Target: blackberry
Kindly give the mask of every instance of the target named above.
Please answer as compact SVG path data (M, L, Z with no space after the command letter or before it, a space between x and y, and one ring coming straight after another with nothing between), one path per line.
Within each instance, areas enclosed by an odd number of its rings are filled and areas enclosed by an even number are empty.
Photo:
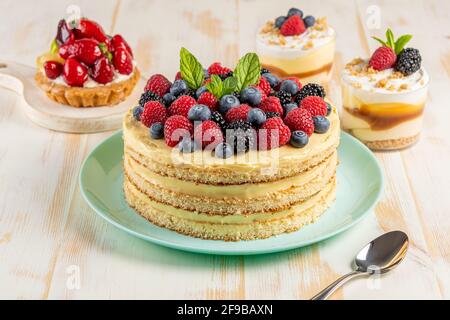
M218 124L222 131L225 131L227 125L225 120L219 111L215 111L211 113L211 117L210 120L211 120L217 124Z
M184 91L181 95L185 95L193 97L195 100L196 98L196 92L194 90L188 89Z
M308 96L318 96L322 98L325 98L326 94L324 88L318 84L310 83L302 87L299 92L295 95L295 102L299 105L304 98Z
M292 102L292 96L290 93L280 90L273 95L278 98L279 98L281 105L283 106L287 104Z
M268 112L267 111L266 116L267 119L276 117L280 117L280 114L277 112Z
M406 76L410 75L417 71L421 68L421 63L422 59L418 49L411 48L407 48L402 50L398 56L397 61L395 66L395 70L400 72Z
M229 77L233 76L233 71L230 71L224 74L219 75L219 77L223 80L224 80Z
M160 97L159 95L154 93L151 91L145 91L141 96L139 100L139 105L143 107L144 107L145 103L149 101L157 101L162 102Z
M238 98L239 102L240 100L240 93L236 92L233 92L235 93L231 93L237 98Z
M266 68L261 68L261 72L260 70L261 75L266 73L270 73L270 71Z
M255 146L256 142L256 133L249 122L241 120L238 120L227 124L226 129L226 142L231 145L235 153L244 153Z

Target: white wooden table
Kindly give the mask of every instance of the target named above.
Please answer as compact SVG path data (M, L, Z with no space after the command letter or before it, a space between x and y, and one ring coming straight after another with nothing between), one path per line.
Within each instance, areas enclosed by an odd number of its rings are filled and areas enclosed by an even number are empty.
M36 56L47 49L56 29L56 24L69 5L74 3L80 6L84 15L99 21L109 33L122 33L133 46L141 69L147 75L158 72L173 76L177 70L179 46L191 49L205 65L217 60L233 66L239 56L254 48L254 36L257 29L265 20L283 13L297 2L302 4L305 12L327 17L338 33L336 64L337 72L354 56L366 56L377 44L369 38L371 34L381 35L389 25L396 34L411 33L415 35L411 45L420 49L432 81L425 119L425 128L421 141L413 148L400 152L376 153L384 169L386 181L384 194L374 213L352 229L332 239L310 247L267 256L223 257L191 254L160 247L135 238L106 223L89 208L80 195L78 175L82 161L93 148L112 132L84 135L57 133L34 125L22 114L17 94L0 88L0 298L50 299L105 298L171 299L208 298L304 299L309 297L339 275L349 271L353 254L369 240L385 231L400 229L409 233L411 244L408 256L399 268L377 280L355 280L333 297L347 299L450 298L450 2L445 0L357 1L258 1L254 0L218 1L199 0L183 1L105 1L30 1L3 0L0 4L0 59L8 59L32 65ZM329 93L339 105L339 89L336 74ZM379 12L381 29L373 29L374 17Z

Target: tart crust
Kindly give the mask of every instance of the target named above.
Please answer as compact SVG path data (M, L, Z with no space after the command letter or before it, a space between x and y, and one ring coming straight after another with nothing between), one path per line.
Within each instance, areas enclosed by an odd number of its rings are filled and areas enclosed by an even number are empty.
M91 88L73 87L57 84L50 80L39 70L34 77L37 84L46 94L51 100L66 105L79 108L84 108L104 106L113 106L125 100L131 93L140 77L140 72L136 67L129 79L115 83L111 83L107 85Z

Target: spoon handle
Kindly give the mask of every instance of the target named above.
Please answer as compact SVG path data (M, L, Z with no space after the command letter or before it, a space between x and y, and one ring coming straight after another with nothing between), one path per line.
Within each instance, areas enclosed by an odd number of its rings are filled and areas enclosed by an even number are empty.
M349 273L339 278L313 297L312 296L311 300L325 300L339 288L345 283L354 278L362 275L366 275L366 273L359 271L356 270Z

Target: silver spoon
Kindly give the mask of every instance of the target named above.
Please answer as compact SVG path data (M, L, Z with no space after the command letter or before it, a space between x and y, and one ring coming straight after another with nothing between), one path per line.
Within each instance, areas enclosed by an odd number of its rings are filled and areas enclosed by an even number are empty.
M393 231L384 234L373 240L362 249L358 254L355 259L356 270L353 271L341 277L312 298L311 300L324 300L326 299L345 283L354 278L364 276L369 276L375 274L380 274L385 273L393 269L402 261L406 254L409 243L408 237L403 231Z

